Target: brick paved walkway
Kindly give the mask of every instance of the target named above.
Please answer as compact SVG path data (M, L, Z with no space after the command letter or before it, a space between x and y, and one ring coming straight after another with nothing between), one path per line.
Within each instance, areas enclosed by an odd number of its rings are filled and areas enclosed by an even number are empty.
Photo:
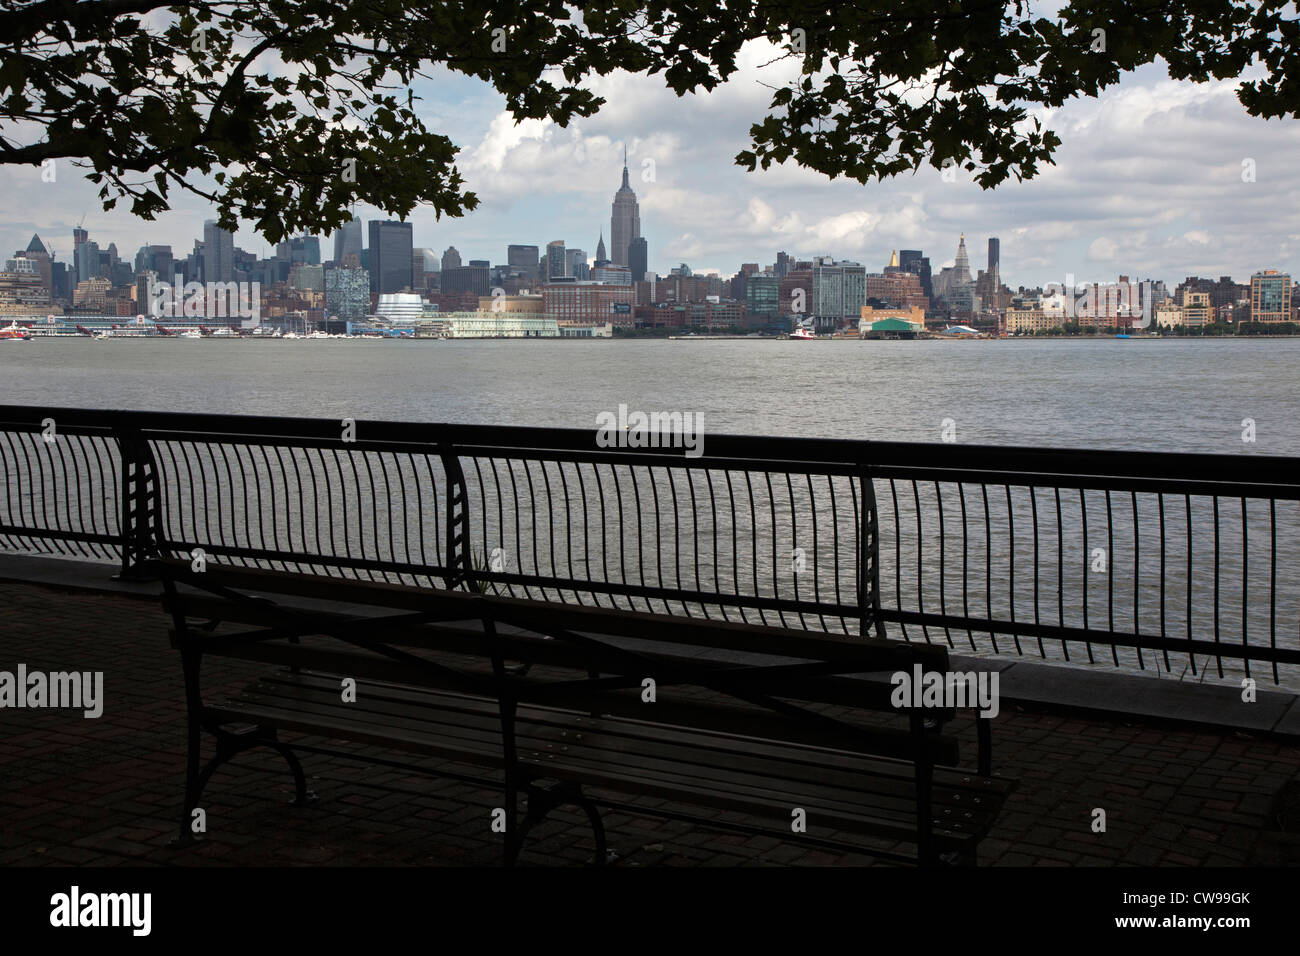
M243 755L221 769L205 793L209 838L188 850L168 847L182 795L184 740L179 658L167 643L166 620L155 602L0 582L0 669L105 671L104 717L92 720L70 711L0 710L0 865L240 865L497 864L500 838L490 832L489 809L500 804L499 790L308 754L303 761L320 800L306 809L288 806L292 783L279 757L262 751ZM999 865L1242 865L1300 862L1300 837L1278 831L1272 803L1280 788L1300 777L1300 746L1236 734L1173 731L1134 724L1003 709L994 726L994 769L1020 782L981 852L981 863ZM609 811L605 822L620 865L863 864L873 860L861 854L832 854L772 837L746 836L625 812ZM533 833L521 863L582 863L594 848L584 816L561 809ZM234 690L250 678L253 666L213 660L204 664L211 691ZM973 720L960 726L965 754L975 753ZM1106 809L1107 832L1091 832L1092 809ZM627 802L649 809L662 801L636 798Z

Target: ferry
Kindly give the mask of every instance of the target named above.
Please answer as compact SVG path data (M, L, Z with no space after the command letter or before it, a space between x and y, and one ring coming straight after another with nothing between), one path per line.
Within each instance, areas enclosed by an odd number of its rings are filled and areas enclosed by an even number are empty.
M803 326L798 326L788 336L789 339L804 340L809 340L817 338L815 334L811 329Z
M11 323L8 327L0 328L0 340L23 341L31 340L33 335L25 328L19 327L15 321L11 321Z

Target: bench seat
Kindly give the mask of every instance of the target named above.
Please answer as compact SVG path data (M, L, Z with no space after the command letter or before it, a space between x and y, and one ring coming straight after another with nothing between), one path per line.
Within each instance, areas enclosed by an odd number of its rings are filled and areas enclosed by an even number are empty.
M913 765L909 761L865 756L859 753L623 718L599 717L560 708L520 705L516 735L519 763L543 777L639 796L651 796L744 813L771 823L773 836L789 836L792 808L806 810L808 836L844 831L894 840L914 839L917 796ZM238 695L208 709L213 718L376 745L489 767L503 766L498 702L465 694L378 682L358 681L356 702L342 703L339 676L285 671L264 675ZM931 792L934 839L939 852L967 854L991 826L1012 786L1007 780L936 767Z

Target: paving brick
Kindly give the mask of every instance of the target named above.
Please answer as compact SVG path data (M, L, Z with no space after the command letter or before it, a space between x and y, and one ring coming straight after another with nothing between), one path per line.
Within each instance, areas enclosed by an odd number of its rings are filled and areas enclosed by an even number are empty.
M210 832L189 847L170 847L182 794L185 742L179 661L166 642L166 620L155 602L0 582L0 661L25 661L31 668L104 670L106 677L106 715L96 721L61 712L10 713L0 748L0 865L358 866L497 865L502 838L489 830L489 810L503 802L499 789L313 754L303 755L310 785L322 799L307 808L290 807L291 781L278 755L255 750L222 767L203 797ZM1097 865L1234 866L1298 862L1300 839L1274 832L1268 816L1274 794L1300 768L1300 746L1245 735L1161 729L1130 720L1091 719L1006 707L993 725L995 770L1019 783L979 853L981 864L1021 866ZM873 861L867 854L830 852L767 834L745 834L650 815L670 805L661 799L610 794L629 809L604 814L609 843L624 866L857 865ZM535 829L520 862L525 866L585 865L595 848L584 814L563 806ZM213 695L236 692L261 670L255 663L215 660L205 663L205 680ZM486 777L480 769L415 759L418 766ZM1091 807L1108 808L1108 833L1091 833ZM968 756L974 753L974 722L954 727ZM367 747L333 742L344 753L366 754ZM715 821L744 821L743 815L713 811ZM881 842L877 849L906 853L909 846ZM319 739L286 734L286 740L321 745Z

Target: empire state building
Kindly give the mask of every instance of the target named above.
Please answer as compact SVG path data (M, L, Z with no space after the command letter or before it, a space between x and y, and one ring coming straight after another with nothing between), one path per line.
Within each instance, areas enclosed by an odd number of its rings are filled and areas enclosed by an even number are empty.
M632 242L641 236L640 227L639 208L635 193L630 187L625 148L622 185L616 193L612 204L610 257L614 265L630 267L629 248Z

